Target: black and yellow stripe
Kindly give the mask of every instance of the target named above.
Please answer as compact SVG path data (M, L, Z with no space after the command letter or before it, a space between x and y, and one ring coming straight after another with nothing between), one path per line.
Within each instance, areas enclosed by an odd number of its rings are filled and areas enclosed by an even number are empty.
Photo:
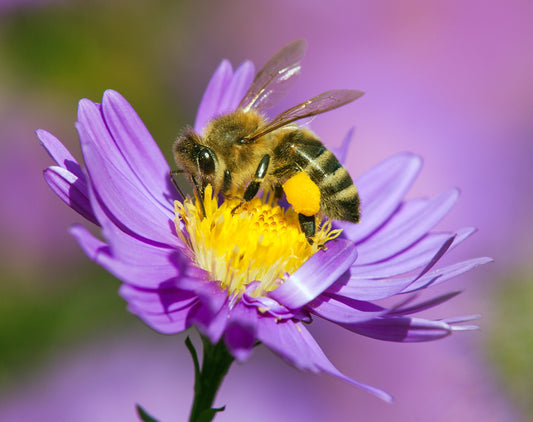
M321 193L321 209L330 218L358 223L360 215L359 208L360 202L357 190L348 172L340 163L333 153L324 146L309 130L295 130L286 134L274 152L278 162L287 163L284 168L290 167L290 163L294 164L294 173L298 169L307 173L311 179L318 187Z

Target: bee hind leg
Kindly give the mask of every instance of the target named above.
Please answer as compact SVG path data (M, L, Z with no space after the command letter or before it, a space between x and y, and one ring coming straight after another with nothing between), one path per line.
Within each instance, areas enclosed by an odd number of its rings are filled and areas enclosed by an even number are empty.
M315 234L316 229L315 220L315 215L309 216L299 213L298 216L301 230L306 237L307 241L312 245L314 243L312 238Z

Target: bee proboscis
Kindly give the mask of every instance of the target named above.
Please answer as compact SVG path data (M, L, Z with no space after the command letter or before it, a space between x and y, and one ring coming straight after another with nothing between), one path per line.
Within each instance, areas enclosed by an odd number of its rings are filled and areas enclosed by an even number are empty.
M310 129L297 126L294 122L340 107L360 97L363 93L357 90L341 89L327 91L291 108L270 119L265 117L264 112L281 99L300 71L300 63L306 47L305 40L297 40L290 43L277 52L256 75L249 89L234 112L219 116L210 121L201 135L189 127L185 128L174 144L173 153L180 172L184 172L196 188L198 196L203 200L203 191L209 183L214 189L227 196L237 191L244 191L243 202L253 199L260 189L273 191L279 199L282 193L282 184L300 172L305 172L320 191L320 213L330 218L357 223L360 217L358 192L348 172ZM315 233L316 216L299 214L300 228L310 242Z

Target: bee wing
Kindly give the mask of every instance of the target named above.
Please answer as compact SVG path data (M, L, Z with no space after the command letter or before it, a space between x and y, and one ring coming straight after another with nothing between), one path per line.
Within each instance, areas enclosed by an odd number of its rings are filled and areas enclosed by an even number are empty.
M327 91L285 111L281 113L265 125L261 127L249 138L245 140L248 144L265 135L297 120L317 115L334 109L349 103L364 95L363 91L344 89Z
M298 39L288 44L279 50L261 69L256 75L254 80L250 88L241 101L238 107L248 112L250 109L265 110L277 103L286 93L296 79L295 76L299 75L301 67L300 62L304 54L306 47L306 42L302 39Z

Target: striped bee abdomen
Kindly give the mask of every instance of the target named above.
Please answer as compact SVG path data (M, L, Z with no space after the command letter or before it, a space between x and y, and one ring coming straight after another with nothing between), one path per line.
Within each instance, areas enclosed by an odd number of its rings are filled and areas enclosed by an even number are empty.
M316 138L312 132L303 129L299 129L287 133L274 152L274 156L281 162L285 163L284 167L286 168L293 164L294 172L299 170L307 173L311 179L318 187L321 193L321 210L330 218L358 223L360 216L360 202L357 190L348 172L340 163L333 153L324 146L321 141Z

